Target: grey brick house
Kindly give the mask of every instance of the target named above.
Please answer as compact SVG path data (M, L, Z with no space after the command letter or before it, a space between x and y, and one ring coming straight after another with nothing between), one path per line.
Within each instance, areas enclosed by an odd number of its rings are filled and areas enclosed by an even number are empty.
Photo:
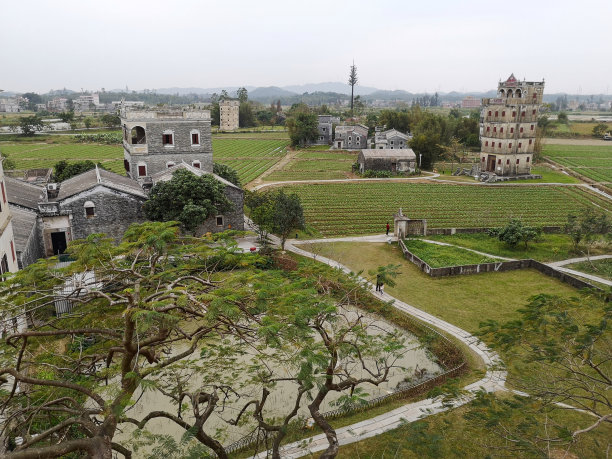
M373 148L380 149L405 149L409 148L408 143L410 136L394 129L391 129L383 131L375 131L374 144Z
M368 127L360 124L355 125L337 126L336 125L333 146L334 148L339 149L353 150L366 149L367 147Z
M315 143L319 145L331 145L333 140L333 126L334 124L338 125L340 121L338 117L334 117L331 115L318 115L318 137Z

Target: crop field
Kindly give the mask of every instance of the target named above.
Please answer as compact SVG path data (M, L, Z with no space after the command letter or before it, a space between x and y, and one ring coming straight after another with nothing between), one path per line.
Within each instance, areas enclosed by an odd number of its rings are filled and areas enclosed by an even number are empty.
M124 174L123 159L123 148L119 145L105 145L76 143L62 144L32 143L14 143L6 144L0 143L0 151L15 160L17 169L42 168L51 167L60 160L74 161L89 160L102 163L104 167L117 173ZM255 139L238 139L220 138L213 137L213 143L214 161L226 164L236 169L243 184L247 183L263 173L280 159L286 152L287 140Z
M299 180L313 180L342 179L352 176L352 164L357 160L357 153L341 152L319 151L308 150L296 153L295 158L290 161L281 169L275 171L264 179L268 181Z
M422 260L434 268L494 262L498 262L500 260L478 254L474 252L453 246L446 246L424 242L417 239L406 239L404 242L407 249Z
M543 154L559 164L575 172L598 182L612 182L612 145L608 146L592 146L570 145L545 145L543 149Z
M392 216L402 207L404 214L414 218L426 218L429 228L476 227L498 227L506 224L511 217L521 218L526 224L542 226L564 224L569 213L576 213L594 204L612 212L612 203L596 195L587 192L578 187L548 186L480 186L412 183L361 182L353 183L313 184L293 185L286 187L286 191L297 193L301 198L307 223L315 232L325 236L383 233L386 222L392 222Z

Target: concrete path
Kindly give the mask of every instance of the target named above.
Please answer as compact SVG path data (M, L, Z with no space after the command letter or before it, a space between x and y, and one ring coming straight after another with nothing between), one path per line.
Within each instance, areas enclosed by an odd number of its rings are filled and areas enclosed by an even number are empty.
M612 258L612 255L597 255L599 256L583 257L573 258L555 262L547 263L546 264L551 267L555 269L575 276L579 276L608 286L612 286L612 281L595 275L586 273L572 269L568 268L564 268L563 266L569 264L577 263L590 260L598 260Z
M482 379L465 387L468 392L473 392L483 388L488 391L494 391L505 390L506 371L499 369L501 362L498 355L492 351L477 338L466 331L425 312L396 299L386 293L380 294L375 292L374 286L369 284L372 294L379 297L385 301L393 301L393 307L405 312L453 336L465 344L482 359L486 366L486 374ZM399 427L403 420L414 421L424 417L444 411L450 408L443 406L441 400L431 398L405 405L387 413L336 430L340 446L365 439ZM324 450L328 447L328 442L324 434L320 434L305 440L292 443L281 448L281 457L286 458L297 458L312 453ZM286 249L300 255L312 258L348 273L352 271L349 268L333 260L313 254L297 247L293 241L287 241L285 245ZM463 405L472 399L473 395L467 395L455 401L452 407ZM255 457L262 459L266 457L266 453L261 453ZM375 236L376 242L380 242L380 236Z
M562 267L556 267L555 269L572 275L577 276L591 280L608 286L612 286L612 281L590 274L585 273L571 269Z
M251 191L256 191L268 187L298 184L318 184L356 182L385 182L389 183L392 182L396 183L407 182L418 180L427 180L436 177L440 177L438 173L422 172L428 174L427 176L419 176L403 178L378 178L332 179L294 180L270 182L264 183L253 187Z
M563 266L569 264L577 263L590 260L599 260L603 259L612 258L612 255L595 255L597 256L583 257L573 258L555 262L545 263L549 266L554 267L558 267Z

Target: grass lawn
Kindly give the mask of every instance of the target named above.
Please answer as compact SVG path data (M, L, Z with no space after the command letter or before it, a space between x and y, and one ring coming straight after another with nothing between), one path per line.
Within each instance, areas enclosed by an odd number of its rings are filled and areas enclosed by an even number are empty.
M581 252L575 253L573 250L573 245L569 236L564 234L542 234L538 242L530 242L526 250L521 243L515 247L511 247L495 238L489 236L485 233L477 233L473 234L437 235L428 236L425 238L432 240L449 243L468 248L499 256L518 259L531 258L542 262L557 261L579 256L583 256ZM602 243L602 244L591 249L592 254L596 255L610 253L612 252L612 247Z
M407 239L404 242L408 250L431 266L433 268L474 264L500 261L500 260L480 255L471 251L462 249L457 247L445 246L429 243L416 239Z
M529 180L528 183L581 183L581 181L577 178L562 172L556 171L551 168L544 165L540 165L532 168L531 170L532 174L541 175L543 179Z
M542 155L549 157L550 159L572 171L599 182L612 182L612 145L593 146L575 145L544 145Z
M468 404L451 411L427 417L417 425L412 423L368 439L341 447L337 459L373 459L394 458L419 459L429 457L434 458L470 458L513 457L534 457L502 450L490 449L489 444L500 444L500 439L490 432L476 427L464 418L472 405ZM612 427L608 425L580 437L570 451L578 456L560 454L554 457L576 458L598 458L605 457L606 448L612 435ZM592 418L585 414L557 410L548 420L563 423L573 429L584 428L592 423ZM437 448L427 452L423 439L432 439ZM424 436L415 436L416 429L424 425ZM542 414L542 425L547 421Z
M608 280L612 280L612 258L605 259L588 261L566 265L564 267L576 270L581 272L598 276Z

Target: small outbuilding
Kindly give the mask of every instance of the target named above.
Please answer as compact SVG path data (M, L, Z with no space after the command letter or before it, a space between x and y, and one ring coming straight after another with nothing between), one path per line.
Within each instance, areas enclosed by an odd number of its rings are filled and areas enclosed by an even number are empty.
M358 156L359 172L363 173L368 170L378 171L401 172L414 172L416 168L416 155L412 149L363 149Z

